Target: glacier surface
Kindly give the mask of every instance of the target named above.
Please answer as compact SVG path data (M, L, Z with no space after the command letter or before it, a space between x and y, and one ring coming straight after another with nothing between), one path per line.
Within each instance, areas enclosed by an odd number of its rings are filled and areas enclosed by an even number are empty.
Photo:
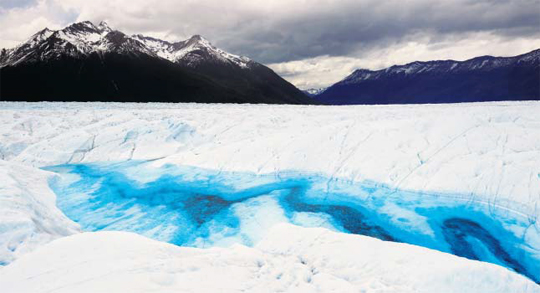
M201 248L217 246L220 255L235 254L239 244L250 246L241 251L259 251L262 243L273 236L272 245L281 245L277 239L297 239L275 227L287 222L304 227L291 228L298 237L310 235L308 227L323 227L334 231L371 236L389 241L369 242L365 236L337 234L336 243L347 247L349 255L356 253L347 242L362 242L373 250L378 245L394 253L414 247L403 259L402 269L414 270L415 260L427 251L445 263L426 267L451 279L447 266L482 267L474 273L477 280L504 278L508 283L492 281L491 291L538 291L539 287L527 280L516 283L514 270L538 283L540 235L539 214L540 182L540 102L515 102L447 105L323 107L307 106L75 103L0 103L0 177L3 182L0 186L0 261L8 266L0 269L0 282L19 292L25 282L7 282L17 275L20 280L41 280L23 271L41 265L40 247L56 238L62 238L45 247L65 261L72 256L65 245L79 245L86 240L106 243L112 232L78 233L82 231L118 230L135 232L151 238L180 245ZM380 255L379 275L366 276L366 264L350 269L375 283L391 265L390 259ZM386 287L380 290L429 291L430 285L415 279L403 287ZM447 280L438 284L448 291L459 291L457 283ZM105 277L96 276L89 283L112 287ZM300 241L285 250L303 251L309 243ZM148 240L122 234L126 238L141 244ZM463 256L459 258L406 243ZM348 278L350 288L366 288ZM149 262L154 256L150 253L137 259ZM84 275L93 266L74 271ZM237 257L229 266L242 266ZM128 267L122 267L122 274L129 275ZM325 291L320 283L314 290ZM84 261L81 255L73 262Z
M0 272L0 282L4 293L22 292L220 292L540 292L539 286L522 276L495 265L470 260L416 246L379 240L375 238L334 232L321 228L303 228L286 224L278 224L254 247L235 245L228 248L215 248L203 249L180 247L162 242L158 242L132 233L120 232L105 232L83 233L59 239L23 257Z
M46 169L68 175L66 180L54 180L51 185L57 196L57 206L68 216L88 231L110 230L135 232L159 240L181 245L200 247L225 246L236 243L252 246L257 243L269 228L278 223L287 222L306 227L325 227L342 232L365 235L388 241L409 243L451 253L471 259L490 262L504 266L540 282L540 235L530 218L503 208L472 201L462 201L460 197L447 194L428 194L393 189L371 182L364 183L333 180L312 174L289 172L261 175L205 170L167 165L154 171L146 162L131 161L127 163L61 165Z

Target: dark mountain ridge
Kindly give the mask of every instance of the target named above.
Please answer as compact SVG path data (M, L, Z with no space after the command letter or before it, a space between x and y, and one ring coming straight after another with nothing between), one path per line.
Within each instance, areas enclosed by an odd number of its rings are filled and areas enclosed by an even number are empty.
M359 69L313 98L324 104L399 104L471 102L517 100L540 100L540 49L528 53L513 57L501 57L483 56L464 61L443 60L439 61L415 62L404 65L394 66L376 71Z
M23 101L93 101L172 102L239 103L265 103L308 104L314 102L299 90L263 65L244 57L233 55L213 46L203 37L196 35L187 40L173 43L140 35L131 36L110 28L104 21L98 25L86 21L73 24L57 31L45 29L33 35L30 39L13 49L3 50L0 54L0 100Z

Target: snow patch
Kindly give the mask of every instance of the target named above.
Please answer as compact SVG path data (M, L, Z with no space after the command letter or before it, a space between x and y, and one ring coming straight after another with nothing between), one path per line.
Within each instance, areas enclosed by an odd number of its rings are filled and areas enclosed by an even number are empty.
M150 292L237 292L241 291L262 292L360 292L364 291L419 292L539 292L539 287L527 279L498 266L469 260L419 247L382 241L368 237L336 233L320 228L303 228L282 224L274 227L267 236L255 247L233 246L229 248L196 249L179 247L151 240L131 233L113 232L84 233L57 240L37 251L24 257L0 271L0 280L3 292Z

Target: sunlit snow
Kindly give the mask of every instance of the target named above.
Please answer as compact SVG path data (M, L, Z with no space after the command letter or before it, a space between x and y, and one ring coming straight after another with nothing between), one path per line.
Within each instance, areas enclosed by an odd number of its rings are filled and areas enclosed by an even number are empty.
M437 292L539 292L540 252L540 227L537 220L540 215L540 102L529 102L440 105L331 107L306 106L79 103L0 103L0 282L2 292L125 292L172 291L191 292L240 291L353 292L364 291Z

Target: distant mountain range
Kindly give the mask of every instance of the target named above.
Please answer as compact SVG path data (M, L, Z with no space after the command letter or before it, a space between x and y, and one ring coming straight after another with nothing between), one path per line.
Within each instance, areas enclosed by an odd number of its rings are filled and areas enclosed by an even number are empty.
M522 55L511 57L499 57L483 56L460 62L451 60L422 62L416 62L375 71L362 69L355 71L344 79L312 97L323 104L401 104L424 103L443 103L518 100L540 100L540 49Z
M249 59L228 53L211 45L209 41L200 36L196 35L187 40L173 43L141 35L128 35L112 29L104 21L97 25L87 21L71 24L60 30L45 29L35 34L27 41L12 49L3 49L0 53L0 100L31 101L108 101L153 102L199 102L222 103L270 103L303 104L314 103L311 99L294 86L280 77L267 67Z
M304 93L310 97L312 97L320 94L326 90L326 88L309 88L311 89L302 90Z
M540 49L514 57L499 57L483 56L464 61L439 61L415 62L375 71L362 69L357 70L343 80L327 88L313 89L301 91L265 66L247 58L231 54L213 46L209 41L198 35L179 42L170 42L138 34L128 35L112 29L104 21L98 25L85 21L70 25L60 30L44 29L13 49L1 49L0 54L0 100L25 101L110 101L133 102L198 102L217 103L344 104L392 104L469 102L511 100L540 100Z

